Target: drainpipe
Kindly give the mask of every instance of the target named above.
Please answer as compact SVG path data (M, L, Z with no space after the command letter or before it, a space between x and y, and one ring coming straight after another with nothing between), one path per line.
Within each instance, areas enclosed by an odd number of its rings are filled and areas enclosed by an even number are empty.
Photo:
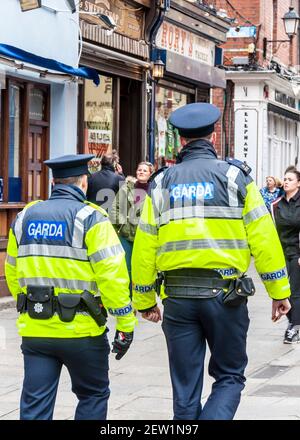
M151 26L149 34L150 48L150 58L152 61L154 51L156 47L156 37L159 29L164 19L166 13L170 8L170 0L164 0L163 2L160 0L156 0L156 10L158 13ZM149 136L149 161L154 164L155 156L155 106L156 84L152 77L150 78L151 82L151 100L149 106L149 130L148 128Z

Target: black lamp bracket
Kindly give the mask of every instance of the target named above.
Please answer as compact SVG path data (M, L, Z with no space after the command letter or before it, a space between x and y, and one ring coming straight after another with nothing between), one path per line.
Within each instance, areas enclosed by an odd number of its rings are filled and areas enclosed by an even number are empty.
M266 59L267 53L267 46L268 44L279 43L275 51L275 53L279 50L280 46L285 43L291 43L293 36L292 36L288 38L290 39L282 40L269 40L266 38L263 39L263 58Z

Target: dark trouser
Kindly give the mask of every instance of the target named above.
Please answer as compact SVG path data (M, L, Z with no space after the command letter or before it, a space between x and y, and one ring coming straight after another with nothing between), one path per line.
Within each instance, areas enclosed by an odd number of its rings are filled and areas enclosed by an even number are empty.
M232 308L223 305L221 294L217 297L206 299L168 298L164 300L164 314L162 327L166 338L169 358L170 372L173 390L174 420L200 420L204 419L227 420L233 418L239 404L241 392L245 383L244 371L247 364L246 345L246 339L249 322L247 304ZM203 385L204 363L207 340L211 353L209 365L209 374L215 379L210 396L202 409L201 398Z
M100 336L71 339L63 338L35 338L23 337L21 347L24 358L24 367L25 371L21 401L20 420L52 420L61 369L65 364L71 377L72 389L79 401L75 415L75 420L105 420L107 413L107 402L110 394L108 373L109 367L108 363L109 345L106 334Z
M125 256L127 268L130 280L130 286L129 284L131 298L132 296L132 286L131 267L131 262L133 247L133 242L128 240L125 238L121 236L119 238L125 252Z
M288 271L291 290L291 294L290 301L292 306L287 316L289 321L292 325L300 325L300 267L298 263L298 258L294 258L286 261L287 265L287 271Z

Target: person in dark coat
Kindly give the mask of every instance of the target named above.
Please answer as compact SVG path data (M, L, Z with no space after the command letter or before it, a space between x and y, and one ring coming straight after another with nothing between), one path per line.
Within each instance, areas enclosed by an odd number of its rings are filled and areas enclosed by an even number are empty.
M283 343L288 344L300 343L300 337L299 333L300 325L300 173L295 167L291 166L285 171L283 188L284 190L284 195L271 204L272 213L277 229L284 253L288 272L291 289L291 303L292 307L287 316L289 323L285 333Z
M116 173L116 166L115 159L113 155L104 155L101 160L101 170L95 173L89 178L87 196L87 200L100 206L108 211L112 205L115 195L119 191L120 187L125 180L125 176Z

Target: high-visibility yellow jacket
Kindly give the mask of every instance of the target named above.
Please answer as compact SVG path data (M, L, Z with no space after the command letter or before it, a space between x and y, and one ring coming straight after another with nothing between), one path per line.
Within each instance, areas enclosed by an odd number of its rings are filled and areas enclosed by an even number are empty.
M132 258L133 302L134 307L141 311L149 309L156 304L155 283L157 272L183 268L192 268L213 269L219 272L223 278L235 278L246 272L249 266L251 254L254 255L256 268L262 279L270 297L278 300L290 297L290 290L283 252L274 224L257 187L248 174L243 163L234 160L226 162L218 159L211 143L203 140L194 141L184 148L181 154L182 162L157 174L151 185L150 194L146 199L135 239ZM162 291L162 299L166 295Z
M116 328L121 331L132 332L136 321L132 308L129 293L129 279L123 249L105 211L97 206L85 201L84 195L76 186L56 185L49 200L30 203L19 213L10 230L5 267L6 279L12 295L16 298L19 293L26 293L28 285L54 287L54 294L65 293L81 293L84 289L97 296L101 293L101 298L106 310L117 318ZM44 320L33 319L26 313L22 313L18 320L19 333L23 336L38 337L75 338L101 335L105 330L105 326L99 327L91 316L86 313L77 312L72 322L62 322L56 313L52 318Z

